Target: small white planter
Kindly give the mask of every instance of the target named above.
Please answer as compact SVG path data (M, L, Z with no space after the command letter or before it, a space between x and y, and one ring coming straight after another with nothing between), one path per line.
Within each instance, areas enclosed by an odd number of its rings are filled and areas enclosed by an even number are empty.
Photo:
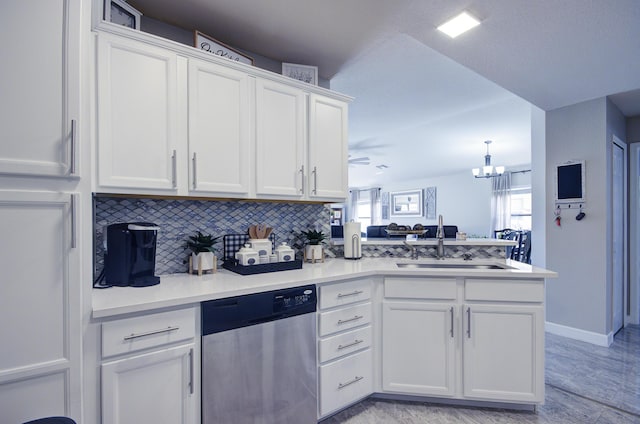
M324 253L322 245L305 245L304 256L305 261L310 261L313 263L317 261L324 262Z
M203 272L208 271L217 272L217 257L211 252L201 252L197 254L193 253L190 258L189 269L190 273L194 273L194 271L197 271L198 275L202 275Z

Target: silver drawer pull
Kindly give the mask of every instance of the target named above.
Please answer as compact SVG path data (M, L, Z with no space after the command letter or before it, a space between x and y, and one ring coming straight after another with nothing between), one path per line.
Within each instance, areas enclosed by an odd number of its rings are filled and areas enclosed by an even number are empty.
M125 336L124 339L125 341L129 341L134 339L163 333L167 333L172 331L176 331L180 328L178 327L172 327L170 326L164 329L155 330L147 332L134 334L133 332L130 336Z
M336 296L339 298L347 297L361 294L364 292L361 290L355 290L355 291L348 293L342 294L344 293L340 293Z
M365 378L361 376L356 376L354 379L345 383L339 383L338 388L338 389L342 389L350 385L358 382Z
M355 341L346 345L339 345L337 349L340 350L345 349L350 347L355 346L359 344L364 342L364 340L358 340L356 339Z
M359 316L357 315L352 318L344 320L338 320L337 324L339 325L342 324L358 320L364 318L364 316Z

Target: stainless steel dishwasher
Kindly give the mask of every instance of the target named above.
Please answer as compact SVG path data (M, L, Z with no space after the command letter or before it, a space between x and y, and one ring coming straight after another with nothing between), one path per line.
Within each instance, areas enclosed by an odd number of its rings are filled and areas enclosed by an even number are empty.
M202 302L202 424L308 424L317 422L316 308L317 299L314 285Z

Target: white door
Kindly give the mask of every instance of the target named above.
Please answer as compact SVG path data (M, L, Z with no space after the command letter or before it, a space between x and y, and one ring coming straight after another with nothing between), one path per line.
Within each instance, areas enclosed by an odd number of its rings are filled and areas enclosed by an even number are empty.
M166 423L179 424L194 423L196 401L195 396L193 368L194 345L190 344L105 363L102 366L102 424Z
M0 39L4 40L0 49L0 62L2 66L0 113L0 173L58 176L69 176L77 174L78 140L73 137L77 132L79 106L80 0L1 0L0 5Z
M347 198L348 184L347 165L348 161L347 148L347 103L318 95L310 94L309 101L309 110L308 175L309 180L308 184L309 196L313 198L343 201Z
M256 195L275 195L298 198L302 197L305 193L304 147L306 143L305 93L299 89L282 84L258 78L256 84Z
M611 308L612 318L612 332L615 333L624 326L625 309L626 273L626 199L626 182L627 178L626 165L626 146L615 136L611 144L612 152L612 178L611 182L612 204L612 274L612 304Z
M0 394L0 422L19 423L44 416L64 415L80 419L80 344L81 324L79 261L79 249L75 248L76 228L74 197L67 193L0 191L0 268L2 272L0 287Z
M437 304L402 302L383 302L382 364L382 384L385 391L443 396L453 396L455 392L455 341L457 336L455 324L456 320L455 306L448 304Z
M190 168L189 185L190 192L200 193L204 192L214 194L218 193L235 195L246 197L250 189L250 170L253 166L251 155L252 130L250 108L250 87L248 74L196 59L189 59L188 97L189 121L189 164Z
M480 305L465 304L463 310L464 333L463 354L463 393L466 398L532 402L541 402L544 398L544 335L543 308L538 306Z
M116 36L100 34L98 40L98 190L106 192L133 191L140 193L162 192L168 194L177 194L176 160L179 146L177 127L177 88L176 55L168 50Z

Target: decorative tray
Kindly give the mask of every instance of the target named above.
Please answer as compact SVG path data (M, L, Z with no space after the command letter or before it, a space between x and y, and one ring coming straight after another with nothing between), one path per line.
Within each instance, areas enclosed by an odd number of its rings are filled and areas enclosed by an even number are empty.
M302 260L295 260L287 262L278 262L245 266L239 265L237 261L233 259L228 259L223 262L222 267L233 272L243 275L250 275L264 273L281 271L298 269L302 269Z
M429 229L421 230L391 230L385 229L386 233L390 235L401 235L416 234L421 235L425 234L428 230Z

